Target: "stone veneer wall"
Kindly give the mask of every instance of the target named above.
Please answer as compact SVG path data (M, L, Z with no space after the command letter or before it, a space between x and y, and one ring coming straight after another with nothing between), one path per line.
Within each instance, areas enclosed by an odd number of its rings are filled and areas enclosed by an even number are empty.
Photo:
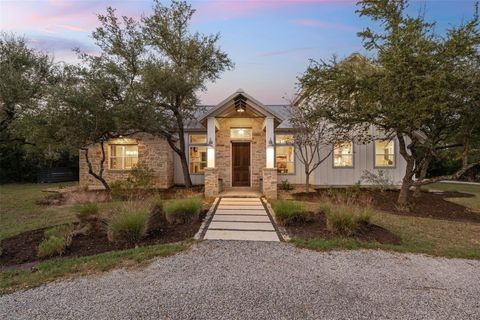
M125 144L138 143L139 157L139 165L144 165L154 170L155 180L154 178L155 187L160 188L170 188L173 184L174 169L173 162L173 151L165 139L148 134L141 133L127 137L129 138L115 139L108 142L111 144ZM80 167L79 178L81 187L102 187L101 183L88 173L88 166L85 159L84 151L81 151L79 162ZM104 164L105 170L103 175L108 183L118 180L123 180L127 178L129 174L129 170L110 170L108 161L109 147L106 143L105 148L107 158ZM98 173L100 162L102 156L100 144L89 147L89 157L95 171Z
M220 191L218 171L218 168L205 168L204 176L205 178L204 182L205 184L204 193L205 191L205 197L215 197L219 195Z
M263 180L262 191L266 198L269 199L277 199L277 190L278 186L277 183L278 178L277 173L277 169L275 168L263 168Z
M231 187L232 179L232 167L230 129L242 127L245 128L252 128L251 153L251 186L254 188L260 188L260 179L262 176L262 170L266 164L266 150L265 133L263 128L264 118L218 118L219 129L216 133L215 167L218 168L218 176L223 179L223 183L224 187Z

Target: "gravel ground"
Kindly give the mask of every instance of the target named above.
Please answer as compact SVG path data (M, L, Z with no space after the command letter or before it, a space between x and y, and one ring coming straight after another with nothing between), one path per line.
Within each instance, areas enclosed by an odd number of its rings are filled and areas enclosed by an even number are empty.
M131 270L117 270L100 275L53 283L37 288L0 297L0 319L250 319L468 319L480 319L480 261L434 258L420 255L392 253L381 251L341 251L322 253L297 249L285 243L205 241L190 250L171 257L158 259L146 268Z

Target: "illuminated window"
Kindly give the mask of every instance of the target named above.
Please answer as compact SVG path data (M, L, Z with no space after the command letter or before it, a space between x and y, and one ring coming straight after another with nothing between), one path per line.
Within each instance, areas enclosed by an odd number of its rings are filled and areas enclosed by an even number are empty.
M395 146L394 141L388 140L376 140L374 144L375 154L375 167L395 167Z
M276 162L277 172L281 174L291 174L295 173L295 147L291 144L293 144L293 135L283 134L276 134L275 139L276 143L275 150L275 158Z
M190 138L189 143L192 144L206 144L207 142L207 136L205 135L190 135Z
M336 167L353 167L353 143L352 141L348 141L346 142L342 142L338 143L334 146L333 155L333 166Z
M287 134L277 134L275 137L276 144L293 144L294 140L293 135Z
M110 169L131 169L138 164L138 145L110 145Z
M207 135L196 134L194 135L190 135L189 140L189 169L190 173L195 174L203 174L204 170L207 166L207 145L206 147L207 139Z
M248 128L232 128L230 132L230 136L232 140L239 140L252 139L252 129Z

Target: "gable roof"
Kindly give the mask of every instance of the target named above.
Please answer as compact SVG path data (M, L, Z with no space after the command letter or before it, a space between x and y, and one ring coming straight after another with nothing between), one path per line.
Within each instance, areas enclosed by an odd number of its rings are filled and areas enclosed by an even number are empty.
M241 96L246 97L248 105L255 112L266 117L273 117L275 122L276 126L280 125L285 119L282 115L278 114L276 111L269 108L265 105L251 96L242 89L238 89L238 90L225 99L215 106L211 108L199 117L198 121L205 125L206 121L208 117L214 117L220 115L233 106L234 100L236 97Z

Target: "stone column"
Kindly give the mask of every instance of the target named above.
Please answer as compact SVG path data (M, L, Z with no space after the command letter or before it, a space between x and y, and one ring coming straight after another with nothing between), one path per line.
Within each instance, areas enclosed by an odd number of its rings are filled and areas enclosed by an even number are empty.
M277 169L275 168L263 168L263 192L264 196L268 199L277 199Z
M216 168L205 168L204 171L204 179L205 197L217 197L219 194L219 182L218 169Z

